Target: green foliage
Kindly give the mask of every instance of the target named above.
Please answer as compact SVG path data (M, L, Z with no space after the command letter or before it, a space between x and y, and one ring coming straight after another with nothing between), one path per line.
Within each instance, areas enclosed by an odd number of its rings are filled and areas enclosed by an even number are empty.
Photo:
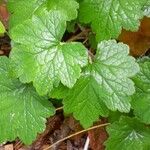
M108 113L107 107L113 111L118 110L122 112L130 112L130 99L129 95L133 94L135 89L132 81L127 77L131 77L137 73L139 69L137 64L135 62L134 58L128 56L129 50L127 46L121 43L117 44L113 39L109 41L104 41L99 44L97 49L97 53L92 64L89 64L84 70L83 74L72 89L69 92L67 96L64 100L64 108L65 112L69 113L73 112L75 117L79 120L84 127L88 127L92 125L93 121L98 120L99 116L100 115L105 117Z
M48 101L47 97L40 97L36 92L34 88L30 85L23 84L17 79L12 78L12 73L9 59L5 57L0 57L0 110L0 131L1 135L0 138L0 142L4 142L8 140L13 140L17 137L19 137L25 144L29 144L33 141L32 140L36 138L37 132L41 132L45 129L46 117L48 117L54 115L54 108L50 102Z
M64 85L60 84L60 85L52 90L49 95L51 98L58 99L64 99L68 93L69 89L70 88L65 87Z
M107 126L107 131L109 135L109 137L106 143L105 142L106 148L106 150L143 150L148 150L150 147L150 129L143 124L138 121L137 119L133 118L125 117L121 117L119 121L115 122L111 125L108 128Z
M11 33L13 39L17 44L13 47L13 51L11 55L12 59L14 60L18 67L18 75L23 82L28 82L32 81L37 90L40 95L44 95L50 92L54 87L58 85L60 81L65 85L71 88L80 76L81 68L87 64L87 59L88 57L86 48L82 44L77 42L73 42L67 43L61 42L61 39L65 31L66 27L66 23L61 17L60 13L56 11L51 12L43 11L38 14L39 15L34 15L31 20L27 21L13 29ZM28 66L29 64L33 64L29 67Z
M10 29L18 25L31 18L32 16L40 7L46 0L32 0L28 1L22 0L9 0L7 6L9 10L12 15L10 16L9 27Z
M0 35L3 35L5 31L5 28L2 22L0 20Z
M144 15L148 16L150 5L149 0L32 0L28 1L22 0L9 0L7 5L10 15L8 33L11 39L11 45L12 49L9 58L4 57L0 57L0 143L14 140L18 137L26 144L31 144L36 137L37 133L41 133L45 127L46 118L54 115L55 109L51 103L56 103L63 102L64 114L72 114L81 124L85 128L92 126L94 122L105 116L112 123L107 129L109 137L105 144L107 150L128 150L133 149L146 150L150 150L150 130L148 125L150 124L150 113L149 109L150 103L150 57L136 61L136 59L129 55L129 47L122 43L116 41L122 29L137 31L140 24L140 20ZM0 23L0 34L6 31ZM121 115L127 116L120 118ZM61 101L56 100L61 98Z
M97 40L99 41L103 40L107 40L111 38L117 38L118 36L121 32L122 27L125 29L134 31L137 30L140 23L139 20L140 19L143 17L143 13L142 9L143 7L143 3L147 0L83 0L80 5L79 18L81 22L86 23L91 23L91 26L94 32L96 32Z
M136 92L133 96L133 100L132 103L134 110L135 116L139 118L142 122L149 124L150 124L150 108L149 110L150 106L150 60L148 59L145 60L139 63L140 65L140 72L134 77L134 81L136 86Z
M77 9L79 8L79 4L74 0L50 0L52 1L47 1L47 4L48 10L53 10L51 9L55 10L59 10L61 14L63 14L65 19L68 21L72 20L76 18L77 18L77 13L78 13Z

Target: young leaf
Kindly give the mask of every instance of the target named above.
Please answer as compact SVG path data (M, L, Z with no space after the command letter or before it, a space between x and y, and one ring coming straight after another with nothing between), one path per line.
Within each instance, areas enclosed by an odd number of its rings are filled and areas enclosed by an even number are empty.
M77 13L78 15L77 9L79 8L79 4L74 0L48 0L47 2L47 6L49 10L58 10L63 14L66 19L66 21L70 21L77 18Z
M81 43L75 42L66 43L60 41L65 31L66 27L66 22L62 18L62 14L58 11L53 11L49 12L45 11L41 11L38 15L34 15L31 20L27 21L13 29L11 33L13 41L22 45L15 44L12 51L11 58L15 61L18 72L18 75L22 82L28 82L32 81L37 90L40 95L45 95L53 89L53 86L58 86L60 81L65 85L70 88L75 84L76 80L80 77L81 67L86 66L88 58L88 54L86 48Z
M83 74L74 86L68 93L66 98L64 100L64 109L66 113L73 113L76 119L80 120L81 124L85 127L92 125L92 122L98 119L99 115L103 116L107 116L108 112L106 106L113 111L118 110L121 112L130 112L130 99L129 95L132 95L135 91L133 82L129 78L135 75L139 70L138 64L136 63L134 57L128 56L129 52L128 46L121 43L117 44L115 40L111 40L109 41L104 41L99 44L97 49L97 53L94 60L93 64L89 64L85 69Z
M10 78L11 74L10 66L10 62L8 58L4 57L0 57L0 110L0 143L7 141L11 141L18 137L26 144L31 144L32 142L36 137L37 133L41 132L45 129L46 117L52 116L54 113L54 108L50 102L48 101L46 97L42 97L38 96L38 95L33 87L29 85L25 85L21 83L18 79L14 79Z
M121 117L119 121L114 123L111 125L107 127L107 131L109 135L109 137L105 144L106 146L106 150L143 150L150 149L150 129L143 124L139 122L139 121L134 118L125 117Z
M140 67L140 71L133 79L135 83L136 87L136 92L133 96L132 106L134 110L134 114L143 122L149 124L150 124L150 108L149 110L150 106L150 59L145 60L147 61L141 62L139 63Z
M9 21L9 29L10 29L15 26L22 23L26 20L31 18L34 13L46 0L32 0L28 1L22 0L9 0L7 6L10 13L11 13Z
M125 29L135 31L137 30L140 23L139 18L140 20L143 16L143 10L142 12L143 5L146 0L83 0L83 2L81 2L79 12L79 18L81 22L86 23L91 23L92 28L95 33L96 31L97 40L100 41L106 39L117 38L121 31L122 27Z
M0 35L3 35L5 31L5 28L1 21L0 22Z

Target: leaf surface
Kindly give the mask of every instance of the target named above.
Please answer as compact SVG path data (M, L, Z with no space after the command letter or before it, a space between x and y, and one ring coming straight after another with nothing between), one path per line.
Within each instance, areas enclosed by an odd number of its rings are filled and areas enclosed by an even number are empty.
M111 149L118 150L148 150L150 147L150 129L143 124L138 121L137 119L133 118L125 117L121 117L119 121L114 123L111 125L107 127L107 131L109 135L109 137L105 144L106 146L106 150L113 150Z
M136 87L136 92L133 96L132 106L134 110L134 113L138 119L139 119L143 122L149 124L150 122L150 104L150 59L147 59L139 63L140 67L140 71L133 79L135 83Z
M5 28L1 21L0 22L0 34L4 34L5 30Z
M80 120L81 124L85 127L89 127L95 121L99 119L99 115L104 116L108 115L108 108L113 111L118 110L122 112L129 112L131 104L130 103L130 97L135 91L134 84L129 78L135 75L139 70L138 64L136 63L134 57L128 56L129 50L128 46L122 43L117 44L115 40L111 40L109 41L105 41L101 42L98 46L96 55L93 63L88 65L84 70L83 74L71 90L69 90L67 95L64 99L64 109L66 113L73 113L76 119Z
M88 56L87 49L81 43L75 42L66 43L61 41L61 40L66 28L66 21L63 20L61 15L59 11L53 11L49 12L43 11L36 15L33 16L32 20L29 20L13 29L11 33L14 42L19 43L14 45L13 50L11 56L12 59L16 65L18 74L22 82L29 82L33 81L33 83L37 90L40 95L44 95L50 92L54 88L52 87L57 87L60 81L65 85L70 88L74 85L76 81L80 76L81 68L87 64Z
M64 99L67 95L69 90L70 89L66 87L61 84L56 88L55 88L50 92L49 97L55 99Z
M78 13L77 9L79 8L79 4L75 1L77 0L48 0L47 2L47 6L49 10L58 10L63 14L67 21L70 21L76 18L77 18Z
M11 14L9 20L9 29L10 29L18 25L31 18L32 16L46 0L32 0L28 1L20 0L9 0L7 5L8 9Z
M12 72L10 68L10 61L8 58L4 57L0 57L0 110L0 143L7 141L11 141L16 139L18 137L26 144L31 144L34 139L36 138L37 134L38 133L42 132L45 128L46 118L53 115L54 113L54 108L51 103L50 103L46 97L40 97L36 92L34 88L30 85L23 84L17 79L11 78L12 76Z
M140 20L143 16L143 10L142 12L143 5L146 0L98 0L83 0L80 5L79 16L80 21L84 23L91 23L92 28L94 32L96 32L97 39L98 41L111 39L112 38L117 38L120 33L121 33L121 29L123 28L127 30L136 31L140 24L139 18Z

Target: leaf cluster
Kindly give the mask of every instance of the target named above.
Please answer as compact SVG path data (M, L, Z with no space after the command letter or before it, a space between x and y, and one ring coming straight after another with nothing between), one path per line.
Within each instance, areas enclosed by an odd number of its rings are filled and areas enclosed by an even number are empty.
M147 126L150 122L150 57L141 58L137 60L133 57L129 55L128 45L116 41L122 29L133 31L137 31L140 25L140 21L145 15L149 16L149 8L150 4L149 0L54 0L32 0L28 1L22 0L9 0L7 6L10 13L9 28L9 35L11 39L12 49L9 58L4 57L0 57L0 138L0 142L7 141L11 141L18 137L26 144L30 144L35 139L36 135L45 129L45 123L47 118L55 114L55 109L51 101L51 97L57 101L62 99L64 113L73 115L81 124L85 128L92 126L94 122L103 117L111 117L113 112L119 113L117 120L111 122L112 124L106 128L110 138L105 143L107 150L124 150L137 149L141 150L150 149L150 128ZM88 29L90 33L88 38L90 47L79 40L65 40L64 35L73 33L76 26L80 27L80 30ZM5 32L4 28L0 25L0 33ZM89 50L94 46L94 52Z

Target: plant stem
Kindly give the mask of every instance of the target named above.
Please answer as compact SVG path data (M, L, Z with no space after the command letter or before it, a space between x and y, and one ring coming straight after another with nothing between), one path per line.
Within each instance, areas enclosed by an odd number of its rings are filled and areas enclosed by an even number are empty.
M63 109L63 105L62 107L59 107L54 110L58 111Z
M73 36L65 42L70 42L75 41L80 39L84 39L83 35L84 36L86 37L91 30L90 29L86 29L84 30L78 34L74 36Z

